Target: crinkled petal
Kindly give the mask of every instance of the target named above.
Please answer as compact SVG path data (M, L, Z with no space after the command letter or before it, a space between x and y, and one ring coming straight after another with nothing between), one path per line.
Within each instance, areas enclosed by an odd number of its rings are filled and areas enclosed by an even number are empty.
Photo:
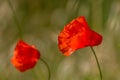
M40 54L38 50L34 47L27 44L21 40L17 43L14 53L14 55L11 59L12 64L20 71L23 72L34 67L39 59L40 58Z
M76 19L72 21L68 24L65 26L64 27L64 28L60 33L58 37L58 44L60 51L62 51L63 54L67 56L71 55L75 50L89 46L95 46L100 44L102 40L102 36L95 32L90 29L84 17L85 16L80 16L82 17L79 17Z

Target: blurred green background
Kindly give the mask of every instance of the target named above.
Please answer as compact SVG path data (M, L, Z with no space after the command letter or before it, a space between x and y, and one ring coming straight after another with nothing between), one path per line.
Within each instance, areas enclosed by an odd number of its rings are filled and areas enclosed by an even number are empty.
M68 57L63 56L61 52L59 51L57 43L57 37L59 33L68 22L77 17L82 15L85 16L87 21L91 28L92 29L99 33L103 35L103 41L101 45L94 48L99 59L103 74L103 80L120 80L120 0L10 0L14 9L18 21L20 25L22 34L23 36L23 40L32 45L35 45L40 52L41 52L41 56L49 65L51 70L51 74L52 74L51 80L100 80L99 77L99 73L97 65L94 57L89 47L87 47L83 49L77 50L75 53ZM23 73L20 72L14 68L10 61L11 57L12 57L15 46L20 37L19 31L17 27L14 15L10 6L7 0L0 0L0 80L35 80L33 72L38 79L39 80L47 80L47 69L43 62L39 61L35 67L31 70L29 70Z

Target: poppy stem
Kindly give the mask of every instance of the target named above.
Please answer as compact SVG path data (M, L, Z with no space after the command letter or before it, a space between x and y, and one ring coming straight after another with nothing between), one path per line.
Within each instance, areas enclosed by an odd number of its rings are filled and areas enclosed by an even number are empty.
M10 7L12 11L14 20L18 29L20 38L22 39L22 32L21 27L18 20L15 12L11 2L10 0L7 0Z
M102 72L98 59L96 54L93 48L94 47L90 47L93 53L96 60L99 71L101 80L102 80Z
M48 64L45 60L41 58L40 60L45 64L48 70L48 80L50 80L51 76L51 74L50 69Z

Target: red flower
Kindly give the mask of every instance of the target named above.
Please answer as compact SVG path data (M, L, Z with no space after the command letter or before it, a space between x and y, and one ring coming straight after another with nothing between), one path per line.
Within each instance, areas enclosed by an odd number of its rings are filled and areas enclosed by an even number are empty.
M58 44L60 51L62 51L64 55L68 56L72 54L75 50L89 46L95 46L99 45L102 41L102 36L97 33L89 28L89 27L84 17L85 16L80 16L82 17L79 17L75 19L65 26L64 28L60 33L58 37Z
M37 62L40 57L40 54L38 50L33 46L31 46L27 44L21 40L17 43L16 47L14 51L14 55L11 60L12 64L21 72L23 72L34 67L35 66Z

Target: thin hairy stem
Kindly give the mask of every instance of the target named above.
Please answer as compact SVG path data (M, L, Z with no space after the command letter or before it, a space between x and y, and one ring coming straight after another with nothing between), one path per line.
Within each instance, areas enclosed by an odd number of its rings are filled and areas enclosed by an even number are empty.
M102 80L102 72L98 59L96 54L93 48L94 47L90 47L93 53L96 60L99 71L100 75L100 79Z
M22 32L21 27L18 20L15 12L11 2L10 0L7 0L13 14L13 17L15 22L18 29L20 38L22 39L23 35L22 37Z
M41 58L40 60L45 64L48 70L48 80L50 80L51 76L51 74L49 66L45 60Z

